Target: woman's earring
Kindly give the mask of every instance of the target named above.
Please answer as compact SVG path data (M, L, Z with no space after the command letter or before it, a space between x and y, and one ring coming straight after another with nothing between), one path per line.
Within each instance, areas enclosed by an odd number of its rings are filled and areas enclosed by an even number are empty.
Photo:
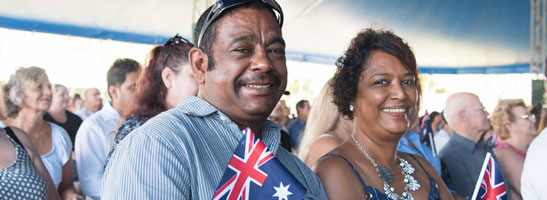
M350 103L349 109L352 113L354 110L353 104L352 106Z

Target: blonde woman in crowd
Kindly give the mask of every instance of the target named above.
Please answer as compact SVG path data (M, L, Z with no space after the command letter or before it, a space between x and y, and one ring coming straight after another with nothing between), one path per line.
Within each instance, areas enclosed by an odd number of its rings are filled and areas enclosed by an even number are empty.
M72 144L66 131L61 127L53 123L43 120L43 115L47 112L51 105L52 101L52 86L44 69L37 67L29 67L27 68L20 68L13 74L5 85L4 90L6 97L4 101L6 105L7 115L8 119L4 120L5 125L19 128L26 132L30 140L34 145L51 177L56 188L63 198L72 198L75 194L72 178L72 167L69 161L72 148Z
M299 158L301 159L310 167L321 157L349 138L351 131L351 126L352 120L344 117L339 113L337 108L332 102L330 86L332 79L328 79L330 80L325 84L314 102L315 106L312 107L310 113L305 130L304 130L301 148L298 154Z
M535 116L528 111L522 99L507 99L499 101L499 102L494 111L492 117L492 122L494 130L502 141L496 148L494 152L506 177L511 189L509 196L512 199L522 199L520 192L520 182L524 161L526 156L526 152L531 142L537 134Z

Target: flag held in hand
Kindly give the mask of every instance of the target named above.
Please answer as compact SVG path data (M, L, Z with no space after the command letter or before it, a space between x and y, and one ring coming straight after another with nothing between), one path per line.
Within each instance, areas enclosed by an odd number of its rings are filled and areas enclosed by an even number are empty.
M506 189L501 170L497 165L497 164L493 157L491 157L491 153L487 153L484 163L473 194L471 200L507 200L507 194Z
M306 189L301 184L280 162L270 150L255 135L249 128L243 131L244 135L235 150L227 168L224 173L213 197L214 200L221 200L271 199L282 200L303 199L306 193Z

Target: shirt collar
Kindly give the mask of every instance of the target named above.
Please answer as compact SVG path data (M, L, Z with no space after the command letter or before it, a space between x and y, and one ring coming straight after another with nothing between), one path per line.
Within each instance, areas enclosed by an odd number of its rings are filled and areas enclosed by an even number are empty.
M224 124L231 124L235 125L235 123L227 116L210 103L203 99L195 96L187 96L177 105L177 109L188 115L202 117L211 115L212 118L217 121ZM262 136L261 140L271 151L275 153L280 143L280 131L282 128L281 126L267 119L263 124L262 129ZM237 133L241 135L241 132Z
M218 111L218 109L208 102L201 98L194 96L186 96L182 101L181 100L177 106L180 110L186 114L197 116L204 116L209 115L217 111Z
M101 107L101 111L105 113L108 116L116 118L121 118L121 117L117 110L116 110L112 107L111 102L107 102L109 103L104 104L102 108Z
M458 132L453 131L453 133L451 137L451 140L455 140L454 141L462 146L463 146L463 148L469 151L474 151L478 143L472 141L467 138L464 137L457 133Z

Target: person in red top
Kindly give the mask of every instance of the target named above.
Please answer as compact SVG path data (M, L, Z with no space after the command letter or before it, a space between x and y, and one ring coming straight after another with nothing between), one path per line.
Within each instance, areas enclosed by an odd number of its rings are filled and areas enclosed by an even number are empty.
M492 118L492 123L494 130L501 140L501 143L497 145L494 152L506 177L506 180L512 188L509 195L511 199L522 199L520 192L520 181L524 162L527 150L531 142L537 134L537 131L535 123L535 116L528 111L522 99L506 99L504 100L500 100L493 113Z

